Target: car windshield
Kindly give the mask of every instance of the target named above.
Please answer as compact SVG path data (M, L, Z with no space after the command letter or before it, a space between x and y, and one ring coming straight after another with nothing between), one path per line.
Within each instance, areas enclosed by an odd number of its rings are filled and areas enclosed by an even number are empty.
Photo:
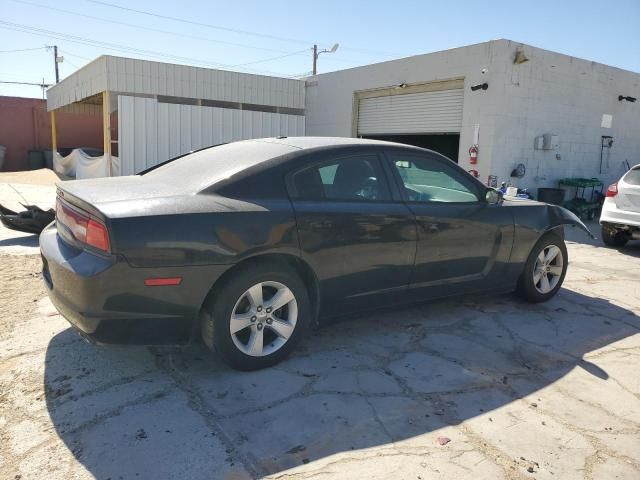
M288 145L266 141L241 141L205 149L183 156L156 167L143 172L145 179L172 184L178 182L184 187L196 192L200 191L252 166L273 158L289 153L297 149Z
M625 182L632 185L640 185L640 166L634 168L627 173L624 177L624 182Z

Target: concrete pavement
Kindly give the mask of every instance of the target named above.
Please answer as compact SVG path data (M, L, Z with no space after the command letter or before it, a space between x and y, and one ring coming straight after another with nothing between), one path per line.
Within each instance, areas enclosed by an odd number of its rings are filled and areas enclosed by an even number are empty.
M95 347L82 341L50 304L38 273L37 247L21 245L5 231L0 239L0 418L0 478L146 479L171 478L233 479L260 478L286 479L326 478L331 479L640 479L640 307L640 241L620 250L606 249L575 230L568 233L570 264L565 286L553 301L538 305L525 304L509 296L470 297L360 315L321 329L305 340L289 360L273 368L244 374L229 369L200 345L181 347Z
M325 327L307 339L289 360L270 370L248 373L233 372L198 345L183 347L96 347L84 343L41 295L29 317L14 325L0 342L1 425L3 444L0 470L9 476L63 478L423 478L635 479L640 477L640 387L637 366L640 355L640 249L633 247L624 252L580 244L569 244L571 263L565 287L557 298L544 305L527 305L507 296L454 300L365 315Z

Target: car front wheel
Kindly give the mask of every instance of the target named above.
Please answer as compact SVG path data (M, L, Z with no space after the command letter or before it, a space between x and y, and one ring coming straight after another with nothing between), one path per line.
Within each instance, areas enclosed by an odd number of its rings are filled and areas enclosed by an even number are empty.
M558 236L552 233L547 233L536 244L530 254L518 283L517 293L524 299L534 303L546 301L553 297L561 287L565 277L568 263L568 256L564 241Z
M214 291L213 299L207 307L202 322L202 336L205 343L222 356L224 360L234 368L241 370L253 370L268 367L283 360L290 353L307 329L311 311L305 286L296 273L277 264L262 264L240 269L224 280L223 285Z

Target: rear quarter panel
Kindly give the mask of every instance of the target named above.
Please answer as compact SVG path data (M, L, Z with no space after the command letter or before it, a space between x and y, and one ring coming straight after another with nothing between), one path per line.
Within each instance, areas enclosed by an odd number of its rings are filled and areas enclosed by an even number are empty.
M257 254L275 252L299 255L298 242L293 211L289 200L272 199L249 201L241 201L213 195L193 195L188 197L163 199L150 205L148 200L139 212L130 205L126 208L127 217L120 217L114 208L104 207L103 211L109 218L114 252L122 256L134 267L211 265L216 264L232 264Z

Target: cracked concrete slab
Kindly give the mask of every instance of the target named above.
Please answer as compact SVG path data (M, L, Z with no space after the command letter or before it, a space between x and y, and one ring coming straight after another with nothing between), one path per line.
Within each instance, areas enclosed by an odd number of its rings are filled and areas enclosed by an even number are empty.
M640 377L637 373L640 345L640 252L635 243L620 251L570 241L570 273L560 294L547 304L527 305L508 295L465 298L355 316L320 329L303 342L288 361L265 371L246 373L232 371L200 345L181 347L95 347L82 341L52 307L40 282L37 256L0 255L0 282L7 286L0 293L0 470L2 478L172 478L243 479L247 478L410 479L640 479Z

